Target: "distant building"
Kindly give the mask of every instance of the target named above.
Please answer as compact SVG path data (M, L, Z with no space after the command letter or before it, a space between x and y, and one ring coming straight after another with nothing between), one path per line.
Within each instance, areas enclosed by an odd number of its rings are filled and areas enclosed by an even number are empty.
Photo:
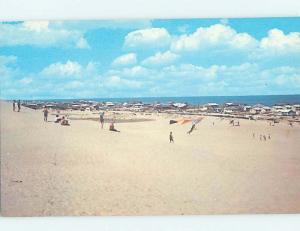
M282 110L281 113L282 116L296 116L296 112L292 110L286 109L284 110Z
M250 111L252 107L250 106L244 106L243 109L245 112L250 112Z
M216 113L218 113L222 111L220 107L219 108L219 104L215 103L209 103L204 106L207 108L207 112Z
M104 104L108 107L113 107L115 104L111 102L107 102Z
M250 109L250 113L253 114L260 114L262 112L262 108L260 107L254 107Z
M271 113L271 107L266 106L265 105L262 109L261 113Z

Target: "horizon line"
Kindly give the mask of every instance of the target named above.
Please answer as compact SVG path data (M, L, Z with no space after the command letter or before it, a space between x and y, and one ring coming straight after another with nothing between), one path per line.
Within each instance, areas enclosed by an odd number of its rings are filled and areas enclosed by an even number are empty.
M86 97L78 98L74 97L70 98L37 98L33 99L15 98L0 98L0 100L8 101L13 100L33 101L34 100L38 101L45 100L77 100L81 99L85 100L100 99L130 99L149 98L183 98L190 97L188 98L203 97L241 97L260 96L300 96L300 93L296 94L277 94L249 95L212 95L192 96L144 96L124 97L90 97L84 98Z

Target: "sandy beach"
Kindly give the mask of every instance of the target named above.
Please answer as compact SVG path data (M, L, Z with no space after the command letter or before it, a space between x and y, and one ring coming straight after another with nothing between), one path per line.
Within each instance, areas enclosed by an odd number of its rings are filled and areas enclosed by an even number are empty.
M207 214L300 213L300 126L296 123L292 128L286 123L280 123L270 127L267 121L240 120L240 127L229 126L229 119L221 120L215 117L206 117L197 125L197 129L191 134L186 134L192 124L177 124L169 125L169 120L174 118L174 115L159 114L144 115L122 114L125 119L140 118L148 118L144 121L118 123L114 126L122 132L118 133L109 131L107 122L101 130L99 122L88 120L70 120L71 126L65 127L52 122L56 118L50 113L49 122L44 122L42 111L22 107L21 112L13 112L11 104L1 101L1 214L5 216L118 215L186 215ZM259 134L271 135L271 139L260 141ZM174 144L169 142L169 131L174 133Z

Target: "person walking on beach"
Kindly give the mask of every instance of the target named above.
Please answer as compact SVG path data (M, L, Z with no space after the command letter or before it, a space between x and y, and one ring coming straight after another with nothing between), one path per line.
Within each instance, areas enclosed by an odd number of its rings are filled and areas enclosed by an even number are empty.
M104 120L104 112L103 112L101 113L100 114L100 119L101 127L103 130Z
M191 134L191 133L195 128L196 124L194 123L191 128L187 133L190 134Z
M18 112L20 112L21 106L20 100L19 99L17 104L18 108Z
M49 111L48 110L46 106L44 110L43 109L44 115L44 121L47 122L48 114Z
M255 138L255 133L254 134L253 132L252 137Z
M17 101L13 100L13 111L15 111L15 106L16 102Z
M172 132L172 130L169 135L169 141L170 143L174 143L174 138Z
M267 136L263 135L264 141L266 141L266 137Z

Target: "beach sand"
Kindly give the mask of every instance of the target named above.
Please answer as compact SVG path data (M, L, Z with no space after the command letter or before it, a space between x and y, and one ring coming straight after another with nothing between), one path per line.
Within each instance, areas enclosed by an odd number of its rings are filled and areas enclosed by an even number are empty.
M190 136L186 134L192 124L181 125L177 124L169 125L169 120L176 117L169 115L146 115L154 121L119 123L114 126L122 132L118 133L108 131L108 123L102 131L98 122L86 120L71 120L71 126L66 127L50 122L44 122L42 112L24 108L19 112L12 112L12 105L1 101L1 214L5 216L96 215L182 215L211 214L290 213L300 213L300 126L289 127L285 122L272 127L265 121L256 121L240 120L241 127L231 127L228 121L213 117L205 117ZM271 140L259 141L259 134L271 135ZM173 132L175 143L169 144L169 131ZM51 114L48 120L52 121L56 118ZM135 116L127 112L126 117ZM256 133L256 138L252 137L252 132Z

